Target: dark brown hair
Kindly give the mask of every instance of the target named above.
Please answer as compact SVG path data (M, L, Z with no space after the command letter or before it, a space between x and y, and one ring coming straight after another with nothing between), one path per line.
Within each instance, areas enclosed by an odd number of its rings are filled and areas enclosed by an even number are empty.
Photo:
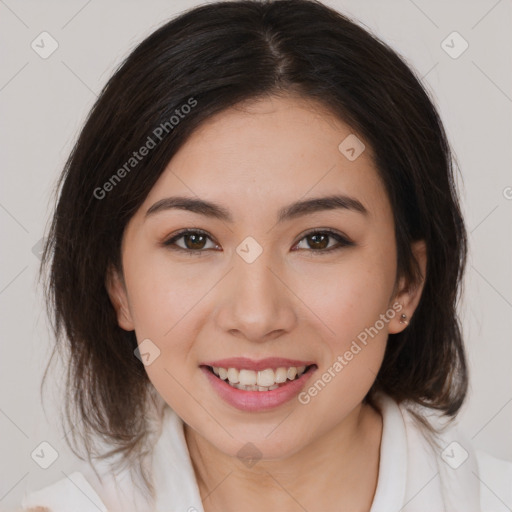
M101 438L125 459L138 453L147 433L148 377L140 360L133 355L137 345L135 333L120 329L105 286L106 271L110 264L122 271L120 247L124 229L178 149L204 120L242 101L266 96L293 93L318 102L346 123L370 145L394 213L397 253L397 278L406 277L413 285L422 277L411 250L412 241L425 240L428 260L422 297L410 324L402 333L390 335L382 367L366 398L370 403L376 391L383 391L400 402L405 400L441 411L448 417L454 417L465 399L468 384L465 355L456 308L466 256L466 235L455 188L453 159L440 118L419 78L392 49L346 17L314 0L280 0L276 1L231 1L207 4L185 12L149 35L127 58L106 84L88 117L57 185L60 193L42 257L41 274L51 261L45 289L57 349L69 357L67 380L66 415L89 455L101 451L94 448L93 438ZM167 127L153 149L126 173L119 172L130 158L162 125ZM123 180L106 186L116 173ZM182 105L196 103L185 114Z

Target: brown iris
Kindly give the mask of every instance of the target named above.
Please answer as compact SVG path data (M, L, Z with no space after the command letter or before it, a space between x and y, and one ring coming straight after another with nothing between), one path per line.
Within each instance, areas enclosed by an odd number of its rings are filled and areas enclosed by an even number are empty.
M198 250L203 249L207 236L200 234L184 234L183 237L184 238L186 247L191 250ZM191 243L187 243L187 240L191 241Z
M313 234L307 236L309 245L311 248L322 249L326 248L328 245L329 235L325 234ZM313 244L310 244L311 240L313 240Z

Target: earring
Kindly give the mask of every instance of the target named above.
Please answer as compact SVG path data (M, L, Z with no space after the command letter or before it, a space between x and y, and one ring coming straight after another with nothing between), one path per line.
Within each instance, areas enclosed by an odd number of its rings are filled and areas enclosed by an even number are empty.
M407 315L405 314L401 314L400 319L400 323L403 324L408 325L409 323L409 321L407 319Z

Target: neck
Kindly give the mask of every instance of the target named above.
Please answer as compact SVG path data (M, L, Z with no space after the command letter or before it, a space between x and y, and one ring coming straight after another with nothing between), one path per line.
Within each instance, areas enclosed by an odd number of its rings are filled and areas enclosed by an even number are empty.
M381 414L369 405L360 404L338 425L285 459L273 460L260 459L253 467L247 467L236 457L229 456L219 450L185 424L185 435L197 480L205 512L216 512L276 510L283 512L316 511L369 511L377 486L382 428Z

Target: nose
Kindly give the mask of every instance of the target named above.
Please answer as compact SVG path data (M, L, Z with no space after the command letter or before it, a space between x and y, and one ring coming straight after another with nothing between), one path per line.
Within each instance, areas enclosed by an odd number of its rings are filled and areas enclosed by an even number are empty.
M218 327L228 334L254 342L262 342L269 341L292 331L297 323L297 317L295 308L298 301L291 290L289 285L278 270L273 268L271 259L264 250L261 255L252 263L248 263L237 255L234 256L234 267L229 273L221 286L217 309L216 320Z

